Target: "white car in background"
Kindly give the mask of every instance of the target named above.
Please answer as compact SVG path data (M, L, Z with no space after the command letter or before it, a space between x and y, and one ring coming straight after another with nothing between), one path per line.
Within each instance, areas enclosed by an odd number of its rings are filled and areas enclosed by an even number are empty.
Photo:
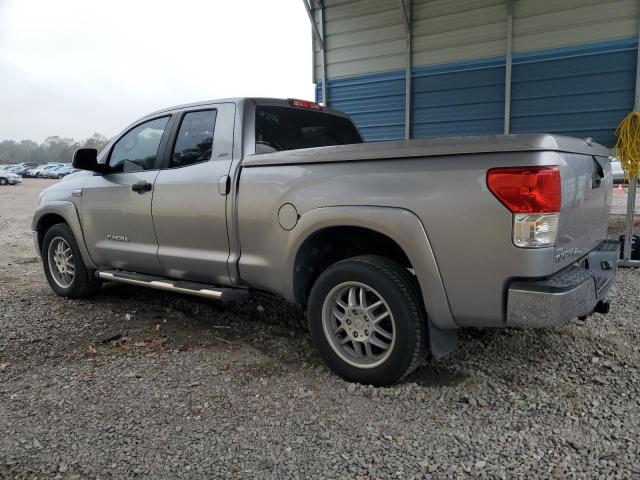
M22 183L22 177L19 175L6 170L0 170L0 186L10 185L14 185Z
M28 171L26 175L33 177L42 178L46 177L47 171L53 168L59 168L65 165L62 163L49 163Z

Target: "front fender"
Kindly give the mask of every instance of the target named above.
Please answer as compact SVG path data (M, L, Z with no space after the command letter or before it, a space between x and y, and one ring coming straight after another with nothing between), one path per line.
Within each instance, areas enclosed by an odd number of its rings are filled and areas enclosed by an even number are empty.
M37 232L36 239L36 247L38 254L40 254L41 242L44 233L41 230L47 222L47 217L54 215L62 218L70 227L77 243L83 260L87 267L93 269L98 268L93 262L86 247L82 230L79 214L75 205L69 201L49 201L37 209L34 215L31 228L33 232Z
M295 228L291 231L284 251L288 252L286 261L285 296L290 302L295 300L293 281L296 257L305 240L315 233L326 228L346 226L367 228L385 235L395 241L403 250L409 259L416 275L430 320L436 326L442 329L456 329L457 325L453 318L439 270L426 232L419 218L412 212L403 208L368 206L336 206L317 208L309 211L301 216Z

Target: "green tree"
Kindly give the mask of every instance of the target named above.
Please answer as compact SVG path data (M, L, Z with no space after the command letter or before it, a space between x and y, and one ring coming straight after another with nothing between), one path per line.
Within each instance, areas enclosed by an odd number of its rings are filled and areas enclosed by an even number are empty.
M78 148L95 148L100 152L110 140L100 133L95 133L87 139L81 141L77 141L69 137L51 136L46 138L43 143L38 143L32 140L23 140L19 142L12 140L6 140L0 141L0 163L10 163L33 162L39 163L56 162L61 162L66 163L71 162L74 151Z

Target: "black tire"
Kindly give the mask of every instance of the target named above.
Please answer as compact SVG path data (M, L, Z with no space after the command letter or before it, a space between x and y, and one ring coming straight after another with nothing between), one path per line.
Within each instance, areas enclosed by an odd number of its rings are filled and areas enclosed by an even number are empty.
M416 369L426 354L427 337L426 318L417 282L411 273L396 263L384 257L369 255L355 257L335 263L324 271L315 282L310 293L308 305L308 322L312 341L328 366L345 380L377 386L389 385L398 382ZM323 306L327 297L339 286L349 282L363 284L375 290L388 306L395 325L395 344L390 350L389 356L380 365L364 368L350 364L338 355L327 337L323 323Z
M8 183L7 179L3 178L0 178L0 185L3 185L4 186L8 184Z
M63 297L72 298L80 298L92 295L98 290L101 284L100 280L96 278L93 271L87 268L83 261L80 251L74 236L71 230L67 224L62 223L51 226L45 233L42 245L42 258L43 266L49 285L56 294ZM57 283L54 279L49 260L51 242L58 238L64 239L71 249L75 270L72 281L66 288Z

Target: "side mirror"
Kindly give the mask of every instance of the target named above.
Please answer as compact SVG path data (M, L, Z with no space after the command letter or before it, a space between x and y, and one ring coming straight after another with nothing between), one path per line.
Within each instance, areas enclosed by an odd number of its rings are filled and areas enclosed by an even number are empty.
M75 151L73 156L72 165L73 167L78 169L99 172L100 170L97 161L97 150L92 148L80 148Z

